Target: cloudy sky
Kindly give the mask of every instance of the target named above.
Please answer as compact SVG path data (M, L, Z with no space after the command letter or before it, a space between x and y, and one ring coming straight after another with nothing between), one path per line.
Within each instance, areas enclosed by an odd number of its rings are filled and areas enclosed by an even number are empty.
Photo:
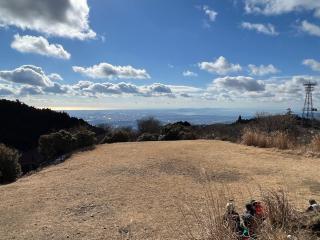
M107 109L209 107L254 108L258 110L271 109L301 108L303 103L303 82L320 80L320 0L141 0L0 0L0 98L17 99L38 107L51 107L57 109ZM320 103L320 90L315 90L316 103Z

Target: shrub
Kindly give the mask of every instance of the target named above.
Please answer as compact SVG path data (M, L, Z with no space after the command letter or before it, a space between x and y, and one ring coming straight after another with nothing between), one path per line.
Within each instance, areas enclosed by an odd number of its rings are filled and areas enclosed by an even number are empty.
M299 125L297 117L294 115L287 115L289 114L283 115L272 115L264 113L261 113L256 115L255 127L261 131L269 133L274 131L289 132L292 134L296 135L298 132L297 126Z
M20 155L17 150L7 147L3 144L0 144L0 183L9 182L11 182L15 180L21 175L21 167L18 161L19 161Z
M76 139L70 132L63 130L59 130L61 131L53 133L46 135L42 135L39 140L39 151L43 156L46 160L50 160L54 159L54 158L67 153L71 151L75 148L76 144Z
M165 125L162 129L161 131L161 135L159 138L159 140L189 140L196 139L196 137L193 131L191 124L187 122L175 122L177 123L169 124Z
M144 133L138 137L137 141L157 141L159 136L159 135L156 134Z
M138 130L140 134L146 133L155 134L159 134L161 130L161 125L160 121L152 117L146 117L148 118L143 118L137 121Z
M113 132L104 138L103 143L111 143L122 142L126 142L133 141L135 138L135 134L132 130L131 128L118 128L111 131Z
M76 147L78 148L82 148L92 146L95 144L96 140L95 133L89 130L85 129L82 129L80 130L74 134L74 137L76 141Z

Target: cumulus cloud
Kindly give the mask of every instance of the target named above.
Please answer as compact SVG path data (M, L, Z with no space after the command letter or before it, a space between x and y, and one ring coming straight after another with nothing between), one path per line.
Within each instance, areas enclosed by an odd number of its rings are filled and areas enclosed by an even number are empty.
M0 25L5 26L15 26L22 29L27 29L37 31L48 35L71 38L76 38L82 40L96 37L96 33L89 27L89 8L86 0L22 0L0 0Z
M64 49L62 45L58 44L50 44L47 39L41 36L38 37L34 36L24 35L26 36L21 36L18 34L16 34L12 43L11 42L11 47L16 50L23 53L33 53L55 58L66 59L70 59L71 55Z
M54 82L52 86L47 86L42 88L43 92L48 93L60 94L64 94L70 92L69 89L70 91L70 86L66 85L62 85L59 83Z
M36 86L44 86L42 87L50 86L52 85L52 81L50 79L41 68L33 65L23 65L13 70L8 70L0 71L0 79L6 81L15 83L31 85Z
M214 79L213 81L202 95L204 99L218 101L252 100L259 101L278 102L303 100L304 94L304 89L303 84L310 81L315 82L319 82L320 78L319 77L304 75L296 75L298 76L276 78L272 78L265 80L257 80L251 77L240 76L234 77L226 77ZM320 91L316 89L318 94Z
M19 91L19 95L22 96L36 95L40 95L44 93L41 88L40 88L36 86L22 86Z
M280 34L276 31L274 25L270 24L271 23L265 24L258 23L242 22L241 27L244 29L256 31L256 32L261 33L268 35L275 36Z
M53 74L49 74L48 76L50 80L55 81L62 81L63 79L60 75L56 73L51 73Z
M217 12L211 9L206 5L204 7L203 5L203 10L205 14L206 14L209 19L209 21L213 22L215 21L218 14Z
M285 79L282 83L278 84L274 83L269 86L270 91L275 91L278 95L282 95L285 97L291 96L293 97L302 96L304 92L304 89L303 84L310 81L315 82L319 81L316 77L312 76L300 75L296 75L298 76L294 76L289 79Z
M107 79L112 79L116 78L123 79L148 79L151 77L150 76L145 69L136 69L129 65L127 66L115 66L108 63L100 63L100 64L85 68L86 67L73 66L74 73L75 72L80 73L84 75L92 78Z
M302 31L314 36L320 37L320 26L317 25L309 22L305 20L303 21L302 22L300 28Z
M12 88L11 90L8 86L4 85L1 84L0 87L0 95L1 97L14 95L15 93Z
M314 11L314 15L317 17L320 17L320 1L316 0L245 0L245 9L247 13L258 13L268 15L276 15L297 11L305 10Z
M197 77L198 75L198 74L189 70L184 71L182 74L184 75L182 76L189 77Z
M317 61L313 59L305 59L303 62L303 64L309 67L314 71L320 71L320 62Z
M164 94L170 93L168 94L172 93L171 88L163 84L159 83L155 83L151 85L146 87L147 90L148 88L148 92L157 93L166 93Z
M258 81L250 77L240 76L233 77L228 76L221 78L217 78L213 80L213 84L212 86L213 88L222 89L229 89L239 91L246 91L250 92L253 91L257 92L266 90L265 89L265 85L262 81Z
M106 95L110 94L114 94L118 95L123 94L136 94L140 93L138 87L129 83L125 83L123 82L116 84L111 83L107 82L103 83L97 83L83 82L80 84L88 84L85 88L81 89L85 92L87 92L93 94L93 95L98 94L106 94Z
M253 75L262 76L266 75L275 74L279 72L279 71L275 66L271 64L267 65L262 65L258 66L251 64L249 66L248 64L250 74Z
M169 86L159 83L155 83L148 85L139 86L129 83L122 82L118 83L105 82L101 83L96 83L89 81L79 81L78 83L70 87L79 95L94 96L122 95L129 95L147 97L158 97L160 96L173 97L175 96L173 92Z
M220 57L212 62L202 62L198 64L200 68L200 69L205 70L211 73L215 73L220 75L224 75L233 72L238 72L242 70L242 68L239 64L235 64L229 63L227 59L225 57L221 56Z

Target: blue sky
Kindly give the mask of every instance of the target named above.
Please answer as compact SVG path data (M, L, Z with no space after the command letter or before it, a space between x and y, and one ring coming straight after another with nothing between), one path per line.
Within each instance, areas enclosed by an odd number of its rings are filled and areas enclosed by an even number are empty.
M320 61L320 2L316 0L202 0L110 0L106 1L92 0L25 0L23 6L19 0L1 0L0 8L0 97L10 99L19 99L34 106L67 109L100 109L210 107L218 107L268 109L302 108L303 100L303 81L319 81ZM320 100L316 89L316 104Z

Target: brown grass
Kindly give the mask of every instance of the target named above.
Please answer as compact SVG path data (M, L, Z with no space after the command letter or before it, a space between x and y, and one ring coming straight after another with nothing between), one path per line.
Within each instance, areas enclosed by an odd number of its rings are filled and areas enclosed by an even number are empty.
M129 239L186 239L181 233L181 216L177 202L191 202L197 214L206 208L206 201L200 174L204 170L210 177L209 185L214 189L216 185L223 186L228 195L234 199L241 214L245 203L252 198L257 198L261 195L258 186L275 189L283 187L284 181L291 196L295 201L295 206L302 209L306 208L309 198L320 199L320 192L309 185L319 180L320 165L318 158L308 158L270 149L255 148L226 142L197 140L196 141L126 143L99 145L92 151L77 153L64 162L23 178L12 184L0 186L0 239L55 239L110 239L114 240ZM224 201L220 209L225 207Z
M289 134L285 132L279 131L272 132L268 134L268 133L251 128L245 128L243 132L241 142L246 145L250 146L254 146L264 148L269 148L273 147L284 150L284 149L288 149L291 144L292 146L292 142L290 139Z
M244 129L242 137L242 143L249 146L255 146L263 148L270 147L270 136L268 136L268 134L255 129L249 128L245 128L247 129Z
M271 134L271 146L274 147L284 150L284 149L288 149L291 143L290 138L288 133L280 131L276 131Z
M264 240L287 240L289 235L293 236L296 240L307 240L316 239L315 232L306 229L307 221L312 222L313 216L312 214L307 215L298 211L298 209L290 202L288 193L282 189L281 190L274 189L270 190L261 190L260 195L258 200L262 202L266 211L265 217L264 221L257 225L256 235L257 235L255 239ZM185 229L180 233L185 236L185 239L192 240L239 240L239 234L233 231L223 217L226 210L225 205L231 198L226 191L224 186L212 188L209 185L205 187L204 201L203 208L199 212L192 204L186 205L179 205L180 212L182 217L182 224L185 224Z
M314 151L319 152L320 152L320 134L316 134L318 135L313 136L311 143L311 147Z

